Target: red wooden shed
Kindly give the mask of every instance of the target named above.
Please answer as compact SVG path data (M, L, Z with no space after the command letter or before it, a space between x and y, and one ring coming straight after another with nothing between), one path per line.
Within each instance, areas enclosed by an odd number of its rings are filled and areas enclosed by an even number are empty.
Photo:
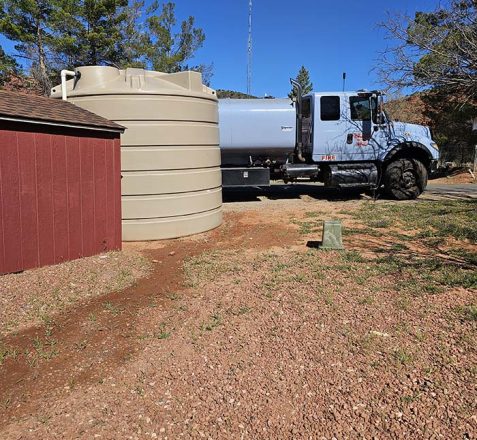
M124 127L64 101L0 90L0 274L52 264L121 248L120 134L124 131Z

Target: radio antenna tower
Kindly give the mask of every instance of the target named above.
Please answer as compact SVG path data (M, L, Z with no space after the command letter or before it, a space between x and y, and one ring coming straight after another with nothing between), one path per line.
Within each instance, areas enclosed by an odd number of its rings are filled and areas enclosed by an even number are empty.
M252 0L249 0L249 7L248 30L248 51L247 72L247 94L251 96L252 88Z

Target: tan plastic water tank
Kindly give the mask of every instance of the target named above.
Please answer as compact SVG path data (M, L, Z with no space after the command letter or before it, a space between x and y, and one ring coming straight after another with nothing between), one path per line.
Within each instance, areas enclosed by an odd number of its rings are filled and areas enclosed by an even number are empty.
M132 68L124 70L102 66L77 67L81 77L67 82L68 101L127 127L121 139L123 240L128 241L174 238L206 231L219 226L222 221L222 205L218 117L218 103L215 92L202 84L201 73L185 72L169 74ZM61 87L57 86L52 91L52 97L61 97Z

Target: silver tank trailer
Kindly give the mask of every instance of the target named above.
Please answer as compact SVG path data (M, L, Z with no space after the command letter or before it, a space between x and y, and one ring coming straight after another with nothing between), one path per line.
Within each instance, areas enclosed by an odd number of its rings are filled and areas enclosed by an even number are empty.
M222 166L247 166L252 162L269 160L281 163L285 162L288 155L293 153L295 146L296 124L296 113L294 103L289 99L221 99L219 103L220 144L222 159Z

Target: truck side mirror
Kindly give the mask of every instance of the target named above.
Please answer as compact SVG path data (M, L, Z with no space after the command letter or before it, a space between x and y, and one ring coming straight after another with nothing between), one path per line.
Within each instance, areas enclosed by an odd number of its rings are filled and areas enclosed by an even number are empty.
M378 105L376 111L376 124L378 125L382 125L384 122L383 113L382 108L379 102L378 101Z
M378 117L378 121L379 125L382 125L386 123L386 120L384 108L384 99L382 95L381 94L378 98L377 105Z

